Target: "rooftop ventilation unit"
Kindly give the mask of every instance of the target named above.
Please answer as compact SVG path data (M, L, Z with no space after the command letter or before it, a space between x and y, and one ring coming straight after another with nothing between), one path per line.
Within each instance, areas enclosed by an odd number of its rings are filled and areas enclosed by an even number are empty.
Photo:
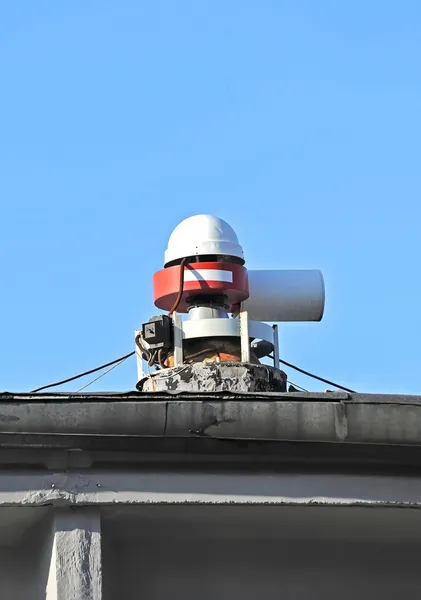
M180 223L171 234L165 254L164 268L153 275L154 305L168 314L150 318L136 334L136 350L138 362L138 389L148 391L173 390L186 391L286 391L286 376L278 367L279 362L277 326L266 322L299 321L320 321L323 315L325 300L324 280L321 272L316 270L247 270L243 250L236 234L229 224L216 216L201 214L189 218ZM260 360L266 356L271 358L274 366L262 365Z

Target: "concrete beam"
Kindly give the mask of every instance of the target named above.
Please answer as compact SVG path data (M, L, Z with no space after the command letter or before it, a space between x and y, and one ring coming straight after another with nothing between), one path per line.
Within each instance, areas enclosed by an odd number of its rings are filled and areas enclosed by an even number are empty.
M189 398L157 395L155 400L151 399L152 393L144 397L114 399L99 395L94 400L90 397L64 396L59 399L24 399L19 396L0 396L0 434L21 433L83 435L83 434L157 437L172 436L190 438L194 433L222 439L249 439L289 441L349 442L356 443L421 445L421 403L419 397L360 395L333 394L269 394L257 396L250 394L245 398L193 395Z
M299 472L220 472L209 469L193 472L173 468L169 470L121 471L87 470L83 472L6 474L0 475L0 506L14 506L97 507L105 505L143 505L147 504L260 505L381 506L421 508L421 478L412 476L369 475ZM86 530L99 531L99 527L84 521ZM62 522L58 521L56 527L60 528Z

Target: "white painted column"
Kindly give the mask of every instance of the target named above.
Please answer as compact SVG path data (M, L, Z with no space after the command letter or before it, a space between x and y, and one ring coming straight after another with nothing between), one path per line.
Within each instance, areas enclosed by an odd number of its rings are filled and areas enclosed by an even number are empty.
M102 575L100 510L80 507L74 509L70 508L56 509L54 514L50 565L46 589L46 600L102 600Z

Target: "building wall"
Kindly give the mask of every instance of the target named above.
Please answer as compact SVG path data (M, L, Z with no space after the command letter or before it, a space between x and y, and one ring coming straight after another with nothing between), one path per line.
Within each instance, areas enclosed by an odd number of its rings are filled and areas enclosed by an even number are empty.
M180 484L169 503L150 503L143 495L138 503L132 489L140 485L137 472L123 477L125 489L113 488L113 502L87 503L85 484L71 490L73 478L62 475L60 495L49 497L41 487L20 504L12 498L23 498L12 487L14 480L22 489L24 479L20 474L15 481L10 471L7 475L9 506L5 499L6 491L0 492L0 600L156 600L174 598L209 600L270 600L274 599L298 600L310 598L328 600L419 598L421 594L421 570L418 565L421 534L421 511L416 508L399 507L381 502L358 506L336 503L335 478L328 477L333 487L325 488L325 504L312 505L311 498L315 488L301 489L310 498L307 503L275 504L267 478L276 480L278 475L254 475L253 482L257 491L266 490L266 503L244 502L239 489L237 501L227 503L191 501L191 479L180 476ZM150 498L159 486L161 493L169 491L162 480L149 471ZM389 476L382 491L380 477L375 491L379 499L391 492ZM85 471L82 480L104 485L99 474ZM413 493L414 481L408 477L406 489L402 478L396 488ZM204 488L206 475L198 472L194 490ZM223 493L224 478L213 491ZM44 486L50 486L48 476L42 475ZM230 481L230 494L235 490L235 482ZM321 478L318 492L324 486ZM344 478L339 477L342 490ZM110 476L115 483L119 478Z
M177 540L168 540L167 544L151 544L141 550L137 544L118 546L116 572L117 578L113 583L115 592L108 595L107 570L104 575L104 597L108 600L122 598L126 600L184 598L182 599L221 600L276 600L280 598L290 600L304 600L318 598L326 600L384 599L409 598L420 598L421 582L416 547L396 547L392 545L362 544L339 542L332 543L318 542L291 542L268 540L250 541L246 543L233 540L221 542L203 540L202 544L181 543Z
M287 507L266 507L257 511L250 507L213 507L203 511L194 506L187 510L179 507L169 511L155 509L162 517L128 511L112 518L112 525L104 518L104 536L112 536L114 541L111 553L104 553L104 599L123 598L127 600L181 598L188 600L232 600L237 598L243 600L304 600L311 598L348 600L418 598L421 592L421 575L419 567L418 544L408 532L409 522L405 522L402 534L397 531L402 522L398 514L389 513L389 519L397 518L396 529L389 524L382 533L383 515L368 532L364 531L373 509L362 509L357 516L349 514L355 509L341 508L342 516L323 508L314 511L310 508L290 511ZM337 522L350 518L352 525L343 527ZM322 521L314 526L308 524L313 519ZM306 509L314 514L304 516ZM130 518L132 528L127 529Z
M41 507L27 508L5 507L0 509L0 598L6 600L46 600L46 588L50 566L52 537L51 520L51 510Z

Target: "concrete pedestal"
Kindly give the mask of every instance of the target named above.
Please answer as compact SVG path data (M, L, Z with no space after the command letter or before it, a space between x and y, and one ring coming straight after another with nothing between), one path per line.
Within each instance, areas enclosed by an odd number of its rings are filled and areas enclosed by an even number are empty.
M267 365L247 363L233 363L201 362L163 370L141 380L137 385L139 390L147 392L161 392L172 391L194 393L210 392L214 393L227 392L233 393L268 392L286 392L287 376L283 371Z

